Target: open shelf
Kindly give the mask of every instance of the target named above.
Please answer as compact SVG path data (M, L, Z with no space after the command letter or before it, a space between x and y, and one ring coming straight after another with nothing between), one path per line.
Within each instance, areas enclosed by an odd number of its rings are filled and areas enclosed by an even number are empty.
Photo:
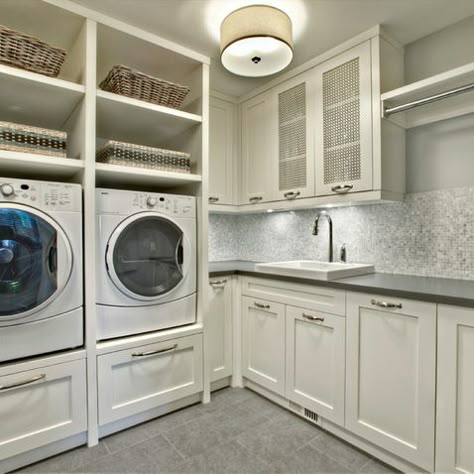
M100 137L149 146L163 146L169 140L197 125L201 124L202 120L201 116L178 110L149 103L100 90L97 90L97 135Z
M190 174L149 169L107 164L101 163L96 163L96 180L98 186L158 186L162 188L173 187L193 183L197 183L201 182L201 175Z
M82 160L27 153L0 150L0 176L17 177L27 176L31 178L69 179L74 177L84 169L84 163Z
M54 129L61 129L85 94L84 86L82 85L6 66L0 64L0 105L1 109L0 120Z
M453 89L474 83L474 62L466 65L450 70L382 94L381 98L383 110L387 108L394 107L449 91ZM442 99L438 101L388 116L387 119L405 128L411 128L472 113L474 112L474 90Z

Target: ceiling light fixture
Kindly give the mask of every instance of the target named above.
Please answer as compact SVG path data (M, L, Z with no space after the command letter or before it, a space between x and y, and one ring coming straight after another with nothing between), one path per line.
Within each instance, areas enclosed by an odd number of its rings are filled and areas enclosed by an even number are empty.
M274 74L285 68L291 61L293 57L293 47L292 22L288 15L275 7L264 5L251 5L234 11L225 18L221 26L221 61L225 68L235 74L250 77L259 77Z

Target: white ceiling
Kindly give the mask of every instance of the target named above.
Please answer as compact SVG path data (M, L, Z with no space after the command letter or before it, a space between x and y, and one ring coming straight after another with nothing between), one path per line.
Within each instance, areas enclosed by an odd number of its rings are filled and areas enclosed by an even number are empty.
M73 0L79 4L86 6L151 32L211 57L211 89L239 97L272 78L244 78L233 75L224 70L219 61L219 48L218 33L220 24L225 15L234 9L247 4L272 4L288 12L293 21L295 41L295 57L289 68L297 66L376 24L381 24L399 41L405 45L474 14L474 0L254 0Z

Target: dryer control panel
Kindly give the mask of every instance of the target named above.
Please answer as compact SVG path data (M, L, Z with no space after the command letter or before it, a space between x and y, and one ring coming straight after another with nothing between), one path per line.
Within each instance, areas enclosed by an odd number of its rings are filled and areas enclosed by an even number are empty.
M47 211L68 211L81 212L81 188L79 184L60 183L31 180L26 180L7 178L0 178L0 201L19 203L32 206Z
M97 189L97 204L96 209L97 213L104 213L128 215L138 212L147 211L155 211L170 216L195 218L196 214L196 208L195 197L190 196L128 191L105 189Z

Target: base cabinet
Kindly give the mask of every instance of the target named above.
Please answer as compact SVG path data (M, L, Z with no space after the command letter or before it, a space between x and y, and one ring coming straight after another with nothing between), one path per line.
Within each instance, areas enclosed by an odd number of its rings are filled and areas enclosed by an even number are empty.
M198 334L190 336L179 338L102 355L98 357L98 384L99 424L103 425L180 399L199 392L203 390L202 357L202 335Z
M232 286L232 276L226 276L221 278L212 278L209 282L209 311L206 320L207 326L210 372L210 378L211 382L219 380L232 375Z
M358 293L348 293L347 299L346 394L346 428L356 434L411 463L429 471L434 470L435 381L436 359L436 305L409 300Z
M0 460L58 441L87 430L86 374L86 363L84 359L9 374L4 370L0 370Z
M261 299L242 297L242 375L248 379L284 397L285 391L285 309L284 305Z
M344 425L345 360L345 317L319 313L305 309L287 305L286 312L286 336L287 340L286 349L286 398L300 405L337 424Z
M462 473L474 473L474 371L473 367L474 355L474 309L439 305L438 314L438 362L437 415L436 472Z

